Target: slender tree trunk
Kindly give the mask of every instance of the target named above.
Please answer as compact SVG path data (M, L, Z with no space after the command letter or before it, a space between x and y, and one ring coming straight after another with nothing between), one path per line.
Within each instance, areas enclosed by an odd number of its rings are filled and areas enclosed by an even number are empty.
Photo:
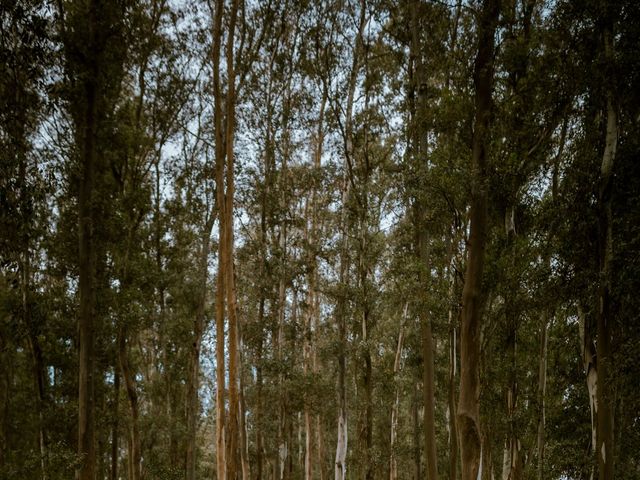
M312 289L314 282L310 278L309 285L309 293L307 297L307 306L304 317L305 319L303 349L303 373L306 378L311 372L315 373L313 364L312 343L313 330L312 329L313 317L315 313L314 297L315 293ZM305 397L304 406L304 463L303 468L305 480L312 480L313 476L313 429L312 414L309 404L309 400ZM314 266L309 266L312 269L311 276L315 275ZM307 231L305 231L306 240L310 241Z
M83 90L84 110L81 121L77 126L81 149L81 173L78 203L79 265L79 298L78 321L79 350L78 437L78 454L82 460L76 472L76 480L94 480L96 455L95 449L94 404L94 332L96 265L94 203L96 160L97 102L97 69L94 65L83 80ZM95 48L95 36L98 25L96 0L88 5L87 22L91 25L90 32L89 45Z
M318 277L317 252L320 248L319 241L319 237L321 229L318 223L318 213L319 209L317 197L318 195L318 185L313 190L312 215L313 220L312 229L312 236L313 240L312 247L314 250L313 265L314 264L311 289L313 293L312 343L312 368L315 375L319 374L321 368L317 352L317 340L320 333L320 295L318 289ZM322 167L322 159L324 148L324 125L325 111L328 100L328 87L326 82L322 83L322 98L319 113L314 164L315 169L319 171ZM322 429L321 414L317 413L315 417L317 468L320 480L325 480L324 443Z
M215 161L216 198L219 214L218 259L218 268L216 282L216 415L216 480L227 480L225 425L226 421L225 404L225 333L224 322L225 318L226 256L226 202L224 173L225 169L225 154L223 121L223 100L220 75L220 62L222 38L222 22L224 10L224 0L217 0L215 9L213 31L213 75L214 109Z
M547 354L548 332L548 321L546 312L542 313L542 323L540 331L540 343L538 395L538 408L537 447L537 480L544 480L544 461L545 439L545 411L546 391L547 369Z
M188 375L186 390L186 411L187 433L186 458L186 480L195 480L196 462L196 450L197 422L199 415L199 398L198 394L199 384L201 344L205 326L205 317L208 259L210 251L210 238L217 210L213 208L210 212L202 235L199 260L200 290L194 319L193 340L189 352Z
M341 244L339 281L342 288L346 286L348 267L348 232L349 228L346 214L348 201L350 197L350 177L349 173L353 160L353 109L358 76L361 67L360 56L366 20L366 4L364 0L360 4L358 32L352 54L352 63L348 82L345 117L344 142L345 166L343 175L341 223L342 233ZM345 480L347 467L348 433L346 383L346 349L347 345L346 300L344 292L340 292L340 296L338 300L336 319L338 324L339 344L338 365L338 421L335 466L335 480Z
M606 113L606 127L605 144L600 172L598 238L600 277L597 320L597 405L598 403L596 450L598 461L599 480L612 480L614 476L614 418L615 404L610 371L613 370L611 342L612 337L611 290L612 277L610 264L613 251L612 229L613 225L612 205L613 173L616 152L618 132L618 123L617 112L614 101L614 81L608 75L605 79ZM611 12L607 11L612 8L604 2L605 18L605 25L602 32L602 39L606 73L611 76L614 53Z
M455 382L457 370L457 354L456 349L457 333L452 306L450 306L448 316L449 314L449 371L448 375L449 385L448 405L449 415L449 450L450 480L457 480L458 449L458 440L456 420L455 391ZM453 294L449 296L453 301Z
M240 353L239 391L239 423L240 457L242 480L249 480L251 475L250 473L249 452L248 427L246 420L246 407L244 391L245 378L243 367L244 363L242 333L240 328L239 335L239 344L238 348Z
M325 470L324 439L321 418L319 414L315 415L316 431L316 440L317 446L316 451L317 457L317 461L319 476L319 480L324 480L329 476L325 474Z
M284 356L284 333L285 323L286 283L285 275L287 254L286 250L287 246L287 231L286 224L282 223L279 234L279 245L281 257L280 271L278 285L278 318L276 352L276 357L279 364L282 365ZM286 478L287 474L286 468L290 445L288 441L287 428L287 397L284 384L284 372L282 368L278 375L278 446L278 479L282 480ZM285 155L281 175L281 177L286 178L286 157ZM285 209L284 200L281 196L281 208ZM284 195L284 187L281 190Z
M482 435L481 456L481 466L479 474L479 478L482 480L493 480L494 476L493 468L492 451L491 430L485 430Z
M480 384L479 379L480 349L480 330L483 306L483 293L481 287L483 273L488 219L487 167L486 150L489 135L492 100L494 40L500 5L498 0L484 0L478 17L478 48L474 70L475 98L475 115L472 152L472 196L471 200L469 248L462 299L462 306L460 352L461 358L460 390L457 413L458 426L460 437L462 468L462 480L477 480L480 465L481 443L479 409Z
M414 480L422 480L421 456L420 431L419 406L421 402L418 384L417 380L414 384L414 388L412 404L413 441L414 476Z
M346 480L346 461L348 442L347 405L346 382L346 361L347 331L344 292L340 292L338 301L336 318L338 325L339 350L338 357L338 418L336 452L335 461L335 480ZM341 286L345 286L347 267L347 238L346 231L342 232L342 240L339 281ZM349 188L345 172L343 178L342 204L345 205L348 195ZM346 230L345 210L343 206L342 221L341 219L342 228Z
M286 316L286 292L287 288L285 275L287 258L287 225L283 222L278 233L279 245L281 258L278 285L278 318L276 352L276 357L279 364L283 366L284 358L284 351L285 345L284 332ZM285 389L285 374L283 368L278 374L278 451L278 479L281 480L287 478L287 462L291 454L290 450L292 447L289 441L287 423L288 418L287 399L287 393ZM280 205L283 210L286 208L284 196L285 186L284 182L287 176L287 156L283 154L283 163L281 171L282 182L281 187Z
M134 374L131 369L128 356L127 339L127 333L126 326L121 326L118 337L118 351L120 367L123 378L125 382L125 388L129 402L131 413L131 420L129 430L129 453L130 471L129 480L141 480L141 442L139 428L139 407Z
M262 428L263 422L263 369L262 365L263 359L263 336L260 334L256 355L256 386L257 394L255 410L256 450L256 480L262 480L263 474L263 456L264 444ZM260 278L264 278L265 266L264 259L266 259L265 247L266 237L266 195L263 195L261 217L261 236L263 260L261 263ZM264 325L265 317L265 302L264 289L261 285L260 292L261 290L258 311L258 325Z
M38 418L38 444L40 455L40 460L41 476L42 480L47 480L48 476L48 468L45 425L44 413L46 402L46 385L47 383L41 346L37 336L33 332L29 334L29 348L31 352L33 362L34 382L36 390L36 406Z
M304 418L305 441L305 445L304 452L305 450L304 465L304 476L305 480L313 480L313 466L312 461L313 457L312 442L313 435L312 426L312 421L311 414L308 409L308 407L305 407Z
M516 359L518 324L517 314L512 300L513 296L512 292L505 293L505 301L506 321L508 325L509 332L508 341L508 348L511 359L511 363L508 375L509 381L506 392L505 404L506 408L506 414L508 421L508 430L503 460L508 459L507 463L503 465L503 469L502 476L503 480L520 480L522 468L522 460L520 452L521 446L516 424L518 397L517 370L517 363ZM513 247L513 243L515 232L513 228L512 213L507 215L511 220L506 221L508 242ZM511 254L512 262L516 256L515 248L512 248ZM513 212L512 208L507 210Z
M27 186L27 167L24 140L24 118L18 118L19 125L15 126L16 134L16 140L19 144L16 150L16 154L19 158L19 167L18 180L20 200L20 211L24 215L22 229L19 233L22 244L19 261L21 304L23 325L27 332L27 342L32 361L33 383L35 388L36 408L38 419L38 437L37 441L40 455L41 480L46 480L48 472L44 415L44 410L46 402L46 379L44 367L43 353L38 336L38 327L33 321L31 309L31 265L30 250L31 236L29 230L33 221L29 216L29 194ZM20 104L20 95L18 87L16 95L16 104ZM20 112L18 117L23 117Z
M119 437L119 410L120 370L117 365L114 365L114 382L113 387L114 389L112 411L113 417L111 441L111 463L110 480L119 480L118 471L119 449L118 443Z
M589 400L591 419L591 440L589 450L591 454L595 451L597 430L596 426L598 410L597 395L598 383L597 385L596 354L596 350L591 333L592 329L579 303L578 305L579 332L581 341L582 357L586 379ZM593 478L594 473L592 468L590 478Z
M431 320L426 300L427 292L429 288L429 272L430 268L429 247L429 239L425 217L426 211L423 193L414 199L414 226L416 237L416 255L420 264L419 271L419 284L421 300L419 306L422 342L423 372L424 435L424 452L428 478L432 480L437 480L438 476L435 428L435 398L433 342ZM411 55L414 60L415 70L413 82L417 99L413 121L414 137L413 141L414 159L418 171L425 171L424 167L427 163L428 148L426 142L428 136L426 119L427 109L427 88L425 72L423 67L420 34L420 3L414 0L411 4Z
M393 370L393 377L396 384L394 400L391 413L390 440L390 455L389 480L397 480L398 476L396 452L395 451L396 447L398 420L400 408L400 389L397 383L401 367L401 361L404 338L404 326L406 321L408 310L408 303L406 303L404 309L403 316L401 321Z
M8 447L8 438L9 420L11 411L10 407L11 391L11 387L13 384L12 376L14 371L11 359L11 354L8 348L4 337L0 334L0 360L4 367L0 372L0 468L5 467Z

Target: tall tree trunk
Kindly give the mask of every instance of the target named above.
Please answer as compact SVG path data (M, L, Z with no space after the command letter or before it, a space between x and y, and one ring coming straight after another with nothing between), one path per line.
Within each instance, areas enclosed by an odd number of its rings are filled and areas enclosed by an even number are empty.
M457 337L457 329L453 319L458 317L454 314L452 304L450 304L448 315L449 319L449 366L448 377L449 385L448 400L449 422L449 461L450 469L449 476L450 480L457 480L458 449L458 438L456 421L455 390L455 382L457 371L457 353L456 349ZM453 303L453 294L455 290L454 283L454 278L452 278L449 298Z
M309 267L311 271L309 275L309 292L307 296L306 309L304 316L305 322L304 329L303 352L303 373L306 378L312 373L315 374L313 348L313 327L315 312L315 296L313 275L315 275L315 254L310 260ZM313 480L313 429L312 414L309 403L309 398L304 398L304 463L303 468L305 480ZM310 238L314 233L309 234L309 228L305 228L305 240L310 243L314 241ZM312 214L311 227L312 233L314 226L314 219ZM311 207L313 209L313 204L315 199L312 194Z
M127 343L127 330L125 325L120 327L118 338L118 351L120 368L125 384L125 388L129 402L131 413L131 420L129 428L129 461L130 467L129 480L141 480L141 442L139 428L139 407L134 374L129 363Z
M195 480L196 462L196 448L197 422L199 415L199 399L198 394L199 384L201 344L205 326L205 316L208 261L210 250L210 237L216 215L215 207L210 211L202 234L199 261L200 291L194 319L193 337L191 347L189 351L188 374L186 390L186 411L187 433L186 458L186 480Z
M398 477L396 451L395 453L396 446L398 421L400 410L400 390L397 378L400 372L404 337L404 326L406 321L408 310L408 303L406 303L404 309L399 332L396 352L393 369L393 377L396 384L394 399L391 414L390 437L390 455L389 480L397 480Z
M483 307L483 294L481 286L483 273L488 219L487 166L486 152L489 134L492 100L494 40L500 5L499 0L484 0L478 17L478 48L474 69L475 99L475 116L472 149L472 195L471 199L469 248L462 299L461 335L460 344L460 390L457 413L461 452L462 470L462 480L476 480L480 466L481 443L479 409L480 382L479 377L480 353L480 331Z
M0 468L4 468L6 462L8 447L8 435L10 412L11 387L13 384L12 376L14 371L11 359L11 353L7 347L6 341L3 335L0 335L0 360L4 367L0 372Z
M548 333L548 321L546 311L543 311L540 332L540 348L538 382L538 416L537 439L537 480L543 480L544 476L544 461L545 439L545 410L546 394L547 372L547 355Z
M419 285L420 291L419 314L421 329L423 368L424 439L424 452L428 478L432 480L437 480L438 476L435 425L435 398L433 341L431 320L427 304L427 294L430 284L429 273L430 269L429 246L429 239L426 221L426 207L423 193L419 193L413 201L413 216L416 246L416 254L419 264ZM426 143L428 135L428 128L426 120L427 110L427 83L423 65L420 34L420 2L413 1L410 8L411 16L411 55L413 59L415 68L413 82L414 95L418 94L413 120L413 153L417 171L426 173L428 147Z
M412 413L413 435L413 442L414 480L418 480L422 479L421 456L420 433L420 422L419 407L421 402L419 389L417 380L414 383L414 387L412 403Z
M221 86L220 69L220 62L222 38L222 22L224 10L224 0L216 0L213 30L213 78L214 112L215 158L215 170L216 198L219 214L218 257L218 268L216 280L216 377L216 480L227 480L225 425L226 421L225 402L225 333L224 322L225 318L226 256L226 222L227 218L226 209L225 180L225 154L223 121L223 94Z
M16 155L19 159L18 185L20 202L20 212L23 216L22 221L23 225L19 234L22 248L20 254L19 262L22 321L27 333L27 345L32 361L33 383L35 388L36 408L38 419L38 437L37 442L40 454L41 479L46 480L48 473L44 416L44 410L46 402L46 379L42 349L39 340L38 326L33 321L31 307L31 262L30 251L31 237L30 230L33 220L30 215L30 195L27 184L27 166L25 138L25 121L22 112L18 112L15 129L16 143L17 141ZM16 90L16 104L20 105L21 90L18 86Z
M78 418L78 454L82 460L76 472L76 480L94 480L96 455L95 449L94 392L94 333L96 265L94 203L96 160L97 106L97 67L87 67L88 73L83 79L83 95L84 109L81 119L77 126L81 149L81 171L78 203L79 265L79 301L78 318L79 354L78 363L79 367ZM95 48L95 37L98 24L96 0L88 4L87 19L90 35L88 42L91 47Z
M112 424L111 447L111 463L110 480L119 480L118 472L119 450L118 442L119 438L119 410L120 370L117 364L114 367L113 401L112 408L113 421Z
M508 373L509 382L506 391L505 400L506 414L508 421L508 429L503 460L503 469L502 476L503 480L520 480L522 469L521 446L516 423L518 399L517 368L517 360L516 356L517 348L518 320L513 299L514 292L510 291L505 294L505 304L506 320L508 331L508 349L511 363ZM513 208L509 208L505 217L511 220L505 220L507 241L511 251L512 269L516 254L514 242L515 230L513 222ZM508 462L504 463L507 458Z
M226 281L225 290L227 303L228 323L229 387L229 398L228 447L227 470L228 480L237 480L238 476L239 450L239 405L239 356L238 352L239 342L237 310L237 300L235 283L234 252L234 228L233 224L234 194L235 190L234 181L234 156L236 85L236 79L234 59L234 44L239 0L232 0L230 8L227 45L226 46L226 63L227 79L225 140L226 158L225 224L225 265Z
M279 364L283 366L284 352L284 334L286 311L286 280L285 275L286 269L287 249L287 226L283 223L278 234L281 259L278 286L278 317L276 349L276 358ZM290 454L290 443L288 442L287 427L288 412L287 411L287 393L285 390L285 378L284 369L281 368L278 374L278 429L277 433L278 447L278 480L284 480L287 476L287 460ZM282 178L286 178L286 156L284 156L281 174ZM284 184L281 189L282 194L280 200L281 204L281 208L285 209L284 190Z
M240 353L239 392L239 429L240 451L240 457L242 480L250 480L250 475L249 450L248 427L246 420L246 407L244 389L245 379L243 366L244 364L242 333L242 329L239 329L239 344L238 348Z
M598 408L597 395L598 384L597 384L596 355L596 349L591 333L592 327L579 303L577 307L579 324L579 331L581 342L582 357L588 391L591 419L591 440L589 448L589 453L593 453L596 449L597 421ZM592 468L590 478L593 478L594 473Z
M618 132L618 123L617 112L614 100L614 79L612 78L614 55L611 6L603 2L605 14L604 27L601 33L606 75L604 88L606 99L606 127L605 142L600 173L598 224L598 240L600 277L597 320L597 405L598 403L596 450L598 461L599 480L612 480L614 476L614 413L615 409L614 392L611 384L612 356L611 341L612 337L611 292L611 259L613 251L612 229L613 225L612 208L613 170L616 152Z
M338 351L338 417L335 465L335 480L346 480L346 462L348 443L346 376L346 363L347 331L344 292L340 292L336 309L336 316L339 342ZM341 242L340 269L339 280L342 287L346 285L347 261L347 242L345 210L343 206L341 223L343 230ZM349 186L345 170L343 177L342 203L344 206L348 198Z
M325 480L325 478L329 478L329 476L325 474L324 438L320 414L315 415L316 431L316 442L317 446L316 450L318 470L319 474L319 480Z
M358 31L352 53L352 63L348 83L343 136L345 161L342 190L342 207L340 224L342 229L341 238L339 283L342 289L346 286L348 267L348 233L347 206L350 196L351 177L350 172L353 161L354 148L353 143L353 110L358 76L361 66L360 57L366 20L366 2L362 0L360 3ZM346 304L345 294L342 290L339 295L336 317L338 327L339 343L338 366L338 421L335 466L335 480L345 480L347 465L346 461L348 448L347 396L346 389L346 355L347 339Z

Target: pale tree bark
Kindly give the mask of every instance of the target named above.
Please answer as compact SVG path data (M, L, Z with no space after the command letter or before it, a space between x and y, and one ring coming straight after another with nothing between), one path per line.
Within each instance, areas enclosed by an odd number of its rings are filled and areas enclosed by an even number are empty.
M491 121L493 73L494 39L500 6L500 0L483 0L478 19L478 48L474 69L475 101L475 116L472 149L472 183L469 248L462 299L461 333L460 344L460 390L457 413L458 426L460 437L462 472L461 480L476 480L480 467L481 445L479 409L480 384L479 377L480 353L480 327L482 322L483 302L482 281L486 243L488 217L487 166L487 146Z
M586 376L587 389L589 397L589 401L591 418L591 441L589 449L590 453L594 453L596 446L596 428L598 409L597 392L598 386L597 381L596 358L596 348L591 333L591 327L580 304L578 304L577 308L579 324L579 331L581 342L581 348L583 365ZM592 468L590 477L593 478L594 472Z
M596 453L598 460L599 480L612 480L614 476L614 423L615 401L610 372L613 368L611 343L612 339L611 288L612 281L611 270L611 259L613 252L613 241L612 237L613 221L612 208L613 174L618 134L618 119L614 96L614 80L612 76L614 59L613 28L609 3L603 2L605 15L604 24L601 34L605 68L605 82L604 89L606 100L605 118L606 122L605 143L600 170L598 208L598 241L600 274L599 279L597 322L597 402L598 406L597 423Z
M396 353L394 360L393 373L393 377L396 384L394 399L391 412L390 443L389 480L397 480L398 476L397 460L395 451L397 438L398 419L400 411L400 388L398 384L398 378L401 368L401 363L404 339L404 329L407 317L408 309L408 303L406 303L404 309L399 331Z
M338 394L338 418L335 463L335 480L346 480L346 462L348 443L347 397L346 386L346 364L347 330L345 306L346 300L345 293L340 291L336 309L336 320L338 328L339 345L338 350L338 376L337 380ZM348 263L346 223L346 208L343 207L341 225L343 229L341 243L339 282L342 287L346 284L346 276L348 269ZM346 204L349 194L349 185L345 169L343 177L342 194L342 205Z

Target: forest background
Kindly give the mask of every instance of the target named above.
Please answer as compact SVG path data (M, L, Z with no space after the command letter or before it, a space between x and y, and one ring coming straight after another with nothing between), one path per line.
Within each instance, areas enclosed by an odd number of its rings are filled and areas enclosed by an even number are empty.
M0 479L278 479L588 479L640 479L640 50L640 3L630 0L0 0Z

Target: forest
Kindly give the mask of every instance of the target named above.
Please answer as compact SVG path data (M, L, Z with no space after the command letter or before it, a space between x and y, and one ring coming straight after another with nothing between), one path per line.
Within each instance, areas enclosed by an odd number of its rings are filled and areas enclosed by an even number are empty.
M634 0L0 0L0 479L5 480L640 480L640 3Z

